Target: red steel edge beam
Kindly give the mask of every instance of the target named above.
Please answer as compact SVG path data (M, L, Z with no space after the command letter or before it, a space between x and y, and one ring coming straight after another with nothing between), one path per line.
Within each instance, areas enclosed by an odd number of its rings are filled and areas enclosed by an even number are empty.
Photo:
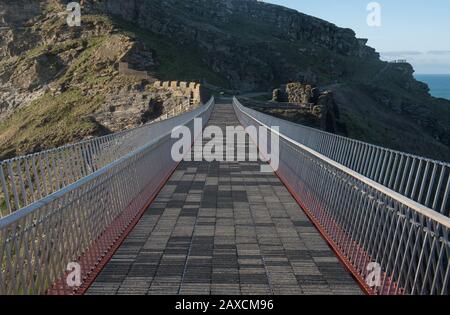
M64 276L55 282L46 292L47 295L82 295L86 293L89 288L94 282L103 269L111 259L137 224L176 170L181 162L176 163L172 169L158 185L156 190L150 196L144 207L143 207L134 215L127 209L114 220L110 225L102 234L86 251L77 261L81 265L82 279L82 283L80 287L72 288L68 287L66 280L69 274L67 271ZM146 191L152 188L150 184L142 191L140 195L145 195ZM194 143L198 138L192 141L190 150L185 155L190 154Z
M344 266L352 275L355 279L360 287L366 295L375 295L374 290L368 286L364 278L358 271L351 263L341 251L338 246L331 237L322 226L319 221L315 219L315 218L302 201L300 197L287 181L282 177L280 173L272 168L274 172L279 179L285 186L294 199L304 212L319 232L321 236L327 243L338 258ZM258 144L249 134L249 137L259 150ZM265 156L264 156L267 161L269 159ZM271 167L270 163L266 163ZM241 124L244 128L246 127Z
M314 225L319 232L322 237L329 245L335 254L348 271L351 273L364 293L368 295L375 295L374 290L368 286L364 278L360 273L346 257L344 253L342 253L339 247L332 238L322 226L305 204L303 203L301 198L289 184L282 178L278 172L275 172L277 176L280 180L286 187L297 203L303 210L307 216Z
M66 283L68 273L53 284L51 288L47 290L47 295L83 295L89 288L106 265L124 241L140 220L143 215L177 168L179 163L177 163L170 172L158 185L158 187L143 207L138 211L136 215L130 215L128 208L114 220L102 234L87 250L77 261L81 265L82 279L82 286L70 289ZM146 187L141 194L145 194L145 191L152 187Z
M392 283L387 287L387 291L377 291L370 287L368 285L364 277L350 261L345 254L320 222L309 209L295 190L281 174L279 171L276 171L272 168L279 179L285 186L296 201L319 232L322 237L329 245L332 250L347 270L349 271L365 294L370 295L384 294L391 295L404 295L404 289L398 286L387 274L383 272L381 281L384 283ZM347 236L344 230L331 218L326 213L324 213L332 222L333 228L339 230L340 238L345 240L345 246L348 246L349 241L351 246L361 253L361 256L366 259L370 259L370 255L356 242ZM249 137L259 150L258 142L249 134ZM268 160L267 155L263 157ZM270 163L266 163L271 167ZM245 126L241 124L244 128ZM363 259L361 259L362 264Z

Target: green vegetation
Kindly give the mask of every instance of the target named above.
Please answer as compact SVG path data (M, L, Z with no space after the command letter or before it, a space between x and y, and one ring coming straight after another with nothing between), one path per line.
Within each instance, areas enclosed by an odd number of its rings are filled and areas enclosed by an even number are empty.
M272 94L270 93L266 93L268 94L262 94L254 96L252 96L249 98L256 101L267 102L271 101L272 97Z
M320 118L312 113L308 110L304 109L271 109L255 108L255 109L267 114L271 115L275 117L283 119L300 124L310 127L316 128L320 129Z
M89 118L89 114L94 112L102 104L104 100L102 96L97 96L92 98L84 96L80 90L72 89L55 96L48 94L39 99L29 106L19 110L2 124L0 126L0 145L3 149L2 155L2 159L12 155L38 151L43 148L54 147L78 140L90 135L102 135L105 131L95 121Z
M43 76L42 82L51 81L51 90L37 97L28 107L19 109L0 124L0 158L34 151L108 132L92 117L113 107L102 103L117 92L142 84L117 73L117 62L135 46L143 45L150 53L153 62L144 65L154 79L165 81L207 81L218 96L222 90L226 93L258 91L268 91L290 81L300 81L333 91L338 111L336 125L339 132L350 137L400 150L450 161L450 102L433 98L428 95L425 87L414 80L412 66L381 62L371 49L359 45L353 35L326 22L273 6L251 2L229 9L215 1L180 1L164 3L150 0L145 2L135 2L135 11L121 12L122 19L108 14L120 12L121 6L114 2L104 15L98 13L84 14L82 29L70 29L57 13L63 9L57 1L49 1L42 18L37 20L30 31L37 41L47 43L23 52L18 57L0 61L0 74L16 85L31 91L35 86L26 80L30 73ZM318 121L307 112L296 110L265 109L268 113L307 125L318 126ZM268 93L248 97L251 102L267 102L273 97ZM128 126L114 121L108 125L113 130ZM44 65L34 69L36 60L44 55ZM51 68L50 79L44 76L46 62ZM127 105L120 97L118 107ZM111 51L118 55L103 58ZM156 92L146 89L146 96Z
M1 199L0 206L0 218L8 214L7 212L7 208L6 201L2 195L0 195L0 201Z
M68 143L80 140L88 136L105 134L106 130L94 120L90 116L103 105L104 95L90 95L84 90L88 87L102 86L108 79L104 77L99 77L93 63L94 53L97 48L104 43L107 37L97 37L86 40L71 40L53 45L42 45L24 54L19 62L19 66L29 63L36 57L45 52L50 52L54 54L83 45L87 46L74 61L68 67L62 76L55 81L56 85L68 85L73 81L77 82L73 86L58 93L48 92L34 101L28 106L17 110L14 114L0 124L0 144L1 150L0 159L33 152L52 147L60 146Z
M344 127L345 131L344 135L356 139L397 150L445 161L450 161L450 149L445 143L448 136L445 132L445 124L450 122L450 105L445 101L440 106L436 103L428 103L427 98L414 96L414 93L406 93L399 89L393 91L379 87L374 88L367 85L342 84L331 87L340 112L338 124Z
M122 29L124 34L133 38L138 38L155 52L158 63L157 68L154 75L163 81L171 81L175 80L184 81L200 81L205 78L209 83L227 88L229 86L229 82L218 74L212 71L208 65L201 60L202 53L198 47L194 45L182 45L173 42L168 38L151 32L138 27L136 25L114 17L113 22Z

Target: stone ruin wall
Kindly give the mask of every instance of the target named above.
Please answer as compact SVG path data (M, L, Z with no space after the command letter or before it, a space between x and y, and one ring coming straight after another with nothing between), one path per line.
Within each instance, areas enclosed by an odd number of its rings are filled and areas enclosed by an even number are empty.
M184 98L189 100L190 104L194 105L198 105L202 103L207 101L207 96L203 89L201 84L196 82L174 81L155 81L152 86L157 90L168 90L172 93L174 97L179 98ZM118 67L119 73L125 75L129 76L133 76L139 79L150 81L150 82L154 80L148 75L147 71L142 71L131 69L129 68L129 64L126 62L119 62Z
M305 109L311 112L315 116L320 118L321 129L326 131L333 132L337 131L337 125L336 123L339 117L339 111L333 95L332 91L321 91L316 87L298 82L293 82L281 86L280 88L273 90L273 97L272 101L276 103L289 103L297 106L301 109Z
M192 104L199 104L205 101L204 96L202 90L201 84L193 82L177 81L156 81L153 85L154 88L158 90L170 90L173 94L174 97L188 98Z
M132 76L141 80L147 81L147 96L141 100L142 106L146 107L149 99L153 99L156 104L160 104L162 109L160 117L153 121L158 121L182 114L196 108L209 100L209 95L207 91L203 89L201 84L195 82L175 81L155 81L155 79L149 75L147 71L142 71L131 69L128 62L122 61L118 63L118 70L120 74L127 76Z
M147 72L148 71L140 71L132 69L129 68L129 64L126 62L119 62L118 69L119 73L125 75L134 76L138 78L139 79L147 80L150 81L151 79Z

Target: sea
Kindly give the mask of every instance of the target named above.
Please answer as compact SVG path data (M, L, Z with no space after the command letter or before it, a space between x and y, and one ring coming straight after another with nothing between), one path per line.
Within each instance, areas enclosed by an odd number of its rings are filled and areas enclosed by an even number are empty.
M424 74L416 74L415 77L418 81L423 81L421 82L427 83L430 89L430 94L435 97L444 98L450 100L450 74L436 74L432 75Z

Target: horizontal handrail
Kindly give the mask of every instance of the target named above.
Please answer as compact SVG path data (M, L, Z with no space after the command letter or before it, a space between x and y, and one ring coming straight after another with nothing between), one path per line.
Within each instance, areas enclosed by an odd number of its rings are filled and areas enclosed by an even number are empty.
M151 134L156 137L163 132L164 121L159 118L144 125L112 134L83 141L44 151L6 160L0 162L0 218L5 216L43 198L92 173L145 144L149 139L146 135ZM176 117L165 114L167 119L181 120L176 115L191 108L184 103L179 111L173 110L171 114Z
M178 140L171 138L172 130L180 126L189 127L194 138L199 131L194 128L194 118L202 118L203 126L207 123L214 107L214 97L207 104L193 111L160 123L157 136L154 132L139 135L143 138L129 146L129 151L91 173L45 197L0 219L0 294L43 294L54 284L56 290L71 291L65 280L65 272L69 263L79 262L83 273L80 279L85 279L89 273L105 256L117 240L132 223L145 209L149 202L157 193L178 163L170 158L173 144Z
M284 121L246 108L234 98L234 107L237 115L244 127L261 126L268 130L269 134L276 134L280 140L280 163L277 173L299 203L360 282L369 290L378 294L448 294L450 251L450 218L413 200L342 164L285 134ZM262 144L270 150L271 141ZM297 136L303 136L300 125ZM371 271L377 271L374 279ZM294 135L294 127L289 131Z
M260 125L264 127L272 133L276 134L281 138L300 148L321 160L362 182L410 208L417 212L422 214L447 227L450 228L450 218L439 213L399 193L372 180L329 158L306 146L290 138L255 118L250 115L250 114L243 111L244 114L251 118Z
M320 130L286 121L278 118L269 116L244 106L243 111L263 122L270 121L279 126L282 134L348 168L398 193L446 216L450 216L450 204L449 200L450 190L450 163L430 159L382 147L337 135Z

